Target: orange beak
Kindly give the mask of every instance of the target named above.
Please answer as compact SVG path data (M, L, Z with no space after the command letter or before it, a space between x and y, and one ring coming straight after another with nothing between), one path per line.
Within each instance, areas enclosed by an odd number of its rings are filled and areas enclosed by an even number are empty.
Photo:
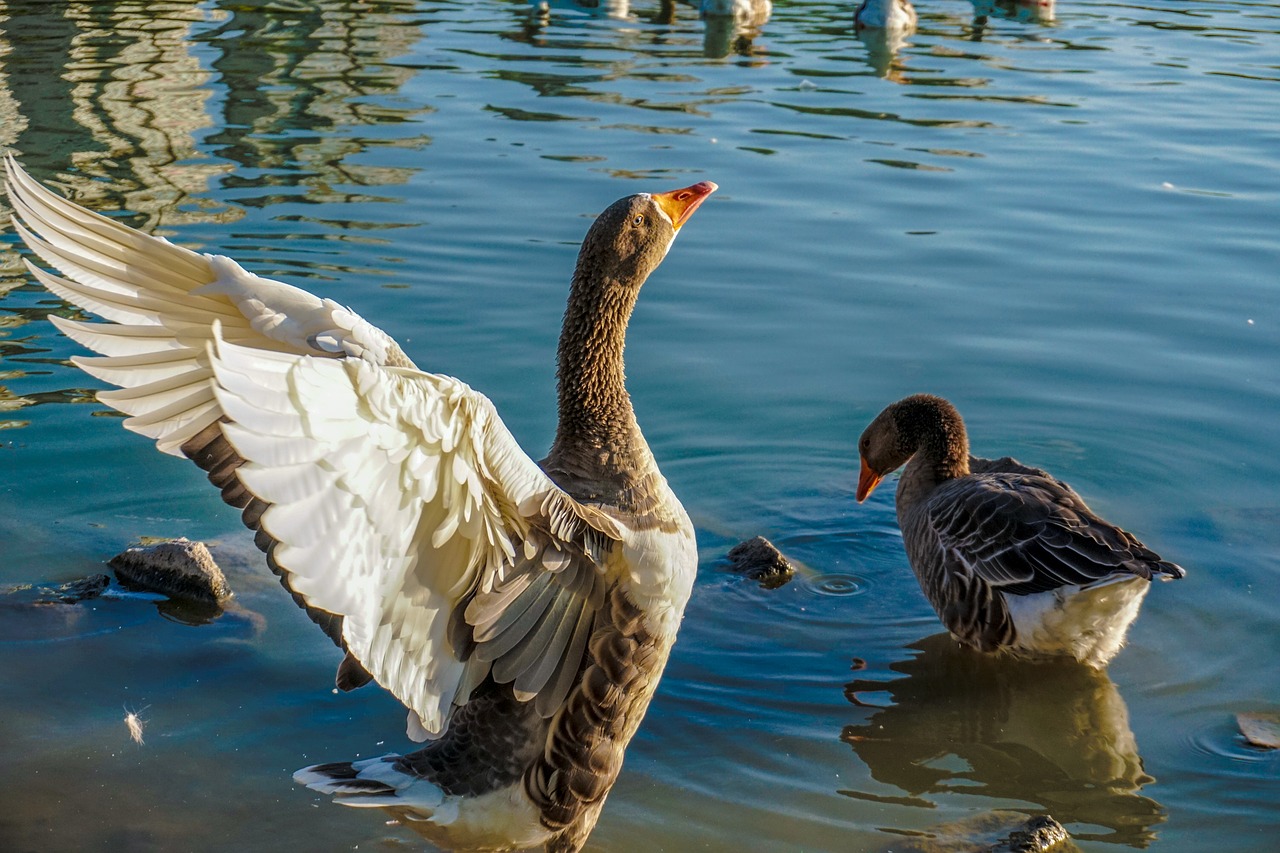
M875 472L867 463L865 459L860 457L861 464L861 468L858 486L856 496L857 502L861 503L871 494L884 476Z
M652 198L670 219L676 231L688 220L704 200L712 193L718 189L718 185L709 181L703 181L688 187L663 193L653 194Z

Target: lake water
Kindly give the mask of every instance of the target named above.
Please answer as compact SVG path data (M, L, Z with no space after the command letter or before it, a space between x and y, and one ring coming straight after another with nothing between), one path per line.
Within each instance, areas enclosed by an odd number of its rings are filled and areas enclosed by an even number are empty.
M423 368L456 375L490 396L521 443L538 459L554 433L554 345L577 244L595 213L621 195L712 180L720 184L646 288L629 332L628 383L651 447L697 525L703 563L679 643L589 848L602 851L875 851L901 848L937 826L1000 808L1055 815L1088 850L1273 851L1280 848L1280 754L1249 748L1234 727L1237 711L1280 711L1280 492L1280 4L1256 2L1059 2L1050 21L1015 20L963 0L920 0L920 30L898 48L854 35L850 3L780 1L759 33L705 26L692 7L644 0L585 11L557 1L544 15L517 1L0 2L0 139L32 173L96 210L344 302L398 338ZM336 651L278 589L241 526L192 464L162 456L92 398L97 386L65 361L80 350L43 320L69 308L27 280L11 229L0 235L0 647L7 677L0 703L0 849L19 851L415 849L418 837L373 813L341 808L289 780L300 765L406 749L400 706L379 689L332 694ZM1045 466L1190 574L1155 590L1109 673L975 661L950 649L905 563L888 486L856 505L856 435L885 404L917 390L949 396L967 417L975 452ZM49 587L105 570L102 562L140 537L183 535L212 541L237 594L235 607L207 623L142 597L38 607ZM770 592L725 571L726 548L763 533L804 569L794 582ZM129 741L125 711L142 716L145 744Z

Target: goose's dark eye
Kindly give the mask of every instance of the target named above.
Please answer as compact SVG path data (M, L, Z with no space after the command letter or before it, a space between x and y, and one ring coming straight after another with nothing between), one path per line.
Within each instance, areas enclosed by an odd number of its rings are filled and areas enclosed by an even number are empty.
M632 224L637 227L643 225L645 220L643 215L637 215L632 219Z

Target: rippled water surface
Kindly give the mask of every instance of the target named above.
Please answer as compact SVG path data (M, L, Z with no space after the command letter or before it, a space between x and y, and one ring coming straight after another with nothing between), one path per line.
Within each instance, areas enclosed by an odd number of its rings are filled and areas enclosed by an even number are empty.
M853 34L851 3L777 1L768 23L738 32L681 4L617 0L588 10L557 0L541 13L518 1L0 2L0 138L34 174L94 209L349 304L400 340L419 364L484 390L535 459L553 435L554 345L577 244L594 214L620 195L714 179L720 185L646 287L629 333L628 383L656 458L697 524L703 564L677 648L592 841L591 850L902 850L948 824L997 808L1054 814L1087 849L1275 851L1280 831L1280 756L1247 746L1234 727L1237 711L1280 711L1277 552L1280 536L1280 4L1255 2L1059 2L1049 15L989 0L921 0L919 32L897 45ZM80 351L43 319L74 311L28 281L10 228L0 239L0 637L7 685L0 700L0 848L8 850L154 850L407 849L421 842L379 814L339 808L289 781L299 765L405 749L400 706L381 691L330 692L337 653L280 591L242 528L191 464L161 456L92 398L97 386L66 361ZM856 506L854 437L884 404L916 390L945 394L967 415L975 453L1012 456L1052 470L1190 574L1156 590L1109 673L978 661L949 647L906 565L888 487ZM56 604L53 586L104 570L103 561L139 537L181 535L215 541L237 603L212 622L141 596ZM725 570L724 551L756 533L768 536L803 569L793 583L768 591ZM125 712L143 718L145 743L129 741Z

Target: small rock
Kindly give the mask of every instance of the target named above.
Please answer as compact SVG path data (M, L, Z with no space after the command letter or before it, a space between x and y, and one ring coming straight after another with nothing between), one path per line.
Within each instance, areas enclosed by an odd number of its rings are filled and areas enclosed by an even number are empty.
M69 604L100 597L110 584L110 577L105 574L96 574L84 578L62 584L51 590L59 602Z
M782 553L768 540L760 535L734 546L728 553L727 557L733 570L757 582L766 589L775 589L789 582L796 571Z
M222 572L203 543L181 538L131 548L112 558L109 563L122 583L161 593L171 597L203 604L218 604L231 597L232 593Z
M1070 836L1063 826L1050 815L1031 817L1022 828L1013 831L999 844L991 848L991 853L1045 853L1049 851L1060 850Z
M1024 814L1007 810L994 810L932 827L924 834L918 837L896 841L885 853L950 853L1081 853L1059 821L1049 816L1028 817Z
M1266 749L1280 749L1280 714L1272 713L1239 713L1237 717L1237 723L1247 742L1254 746Z
M7 605L20 607L71 604L98 598L106 591L110 584L110 576L103 574L97 574L60 584L39 584L25 583L0 588L0 596L5 596Z

